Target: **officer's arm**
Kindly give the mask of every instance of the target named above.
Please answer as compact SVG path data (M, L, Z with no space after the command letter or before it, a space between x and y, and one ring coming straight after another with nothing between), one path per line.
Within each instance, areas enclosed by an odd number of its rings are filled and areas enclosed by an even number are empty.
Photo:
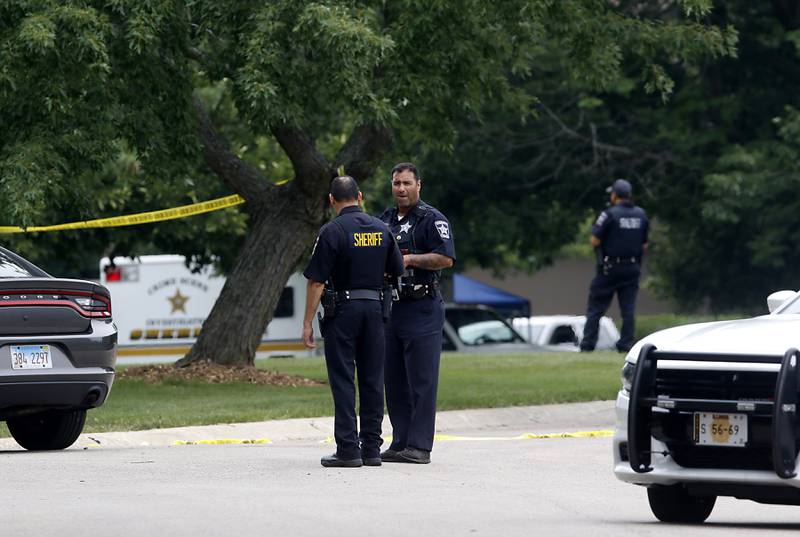
M331 275L334 265L338 249L338 237L336 233L336 228L326 224L322 229L315 244L309 264L303 274L307 279L306 309L303 322L302 339L305 346L309 348L315 348L312 324L313 318L321 299L324 286L322 282L327 280Z
M404 255L404 265L407 267L411 267L434 271L452 267L454 263L453 258L437 253L427 253L425 254L408 254Z
M404 254L404 266L433 271L449 268L454 265L455 257L455 252L450 224L441 213L436 212L429 218L425 218L423 222L424 234L424 246L420 247L429 252L418 254Z
M601 212L597 219L591 227L590 239L590 243L593 248L596 248L601 245L602 241L601 237L604 237L607 233L612 221L611 217L607 210Z
M317 282L313 280L309 279L307 283L306 304L303 325L303 342L307 348L316 348L313 335L312 321L319 305L324 289L324 283Z

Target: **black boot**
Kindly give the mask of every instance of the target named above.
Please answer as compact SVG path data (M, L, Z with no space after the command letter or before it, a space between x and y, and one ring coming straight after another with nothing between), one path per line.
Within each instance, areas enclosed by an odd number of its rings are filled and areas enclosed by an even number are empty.
M332 454L321 458L321 463L323 467L338 467L353 468L360 467L364 464L361 458L345 459L339 458L336 454Z

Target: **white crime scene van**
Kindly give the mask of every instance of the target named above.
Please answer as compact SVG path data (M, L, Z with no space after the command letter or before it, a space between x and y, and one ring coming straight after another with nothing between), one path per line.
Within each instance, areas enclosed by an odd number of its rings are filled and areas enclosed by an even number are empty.
M100 261L100 282L109 289L114 307L113 316L118 329L118 355L121 363L176 360L186 353L195 341L223 286L226 278L216 274L213 267L207 267L195 274L186 267L184 257L177 255L150 255L133 258L124 257L104 258ZM296 273L291 276L284 289L273 317L265 332L257 351L257 358L272 356L307 356L311 354L302 344L300 338L306 286L303 276Z

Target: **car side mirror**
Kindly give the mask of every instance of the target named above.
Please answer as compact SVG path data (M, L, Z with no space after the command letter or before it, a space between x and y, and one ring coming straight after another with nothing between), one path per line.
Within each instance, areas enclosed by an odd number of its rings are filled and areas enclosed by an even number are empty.
M798 292L791 290L782 290L774 292L767 297L767 303L769 312L772 313L787 300L794 297Z

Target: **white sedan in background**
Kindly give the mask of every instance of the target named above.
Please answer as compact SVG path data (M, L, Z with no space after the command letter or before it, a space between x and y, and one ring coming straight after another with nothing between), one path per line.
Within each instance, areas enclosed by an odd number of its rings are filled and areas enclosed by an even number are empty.
M800 482L797 465L800 431L798 416L800 381L800 292L780 291L767 298L771 314L754 318L687 325L656 332L637 343L628 354L622 372L622 387L617 398L613 456L614 472L620 480L646 487L652 512L661 521L677 523L702 523L710 514L718 496L729 496L770 504L800 505Z
M543 350L579 352L579 341L583 336L583 331L586 320L585 316L555 315L551 316L542 316L520 317L512 319L513 328L527 341L539 347ZM596 350L616 350L615 344L621 336L610 317L603 316L600 322L598 340Z

